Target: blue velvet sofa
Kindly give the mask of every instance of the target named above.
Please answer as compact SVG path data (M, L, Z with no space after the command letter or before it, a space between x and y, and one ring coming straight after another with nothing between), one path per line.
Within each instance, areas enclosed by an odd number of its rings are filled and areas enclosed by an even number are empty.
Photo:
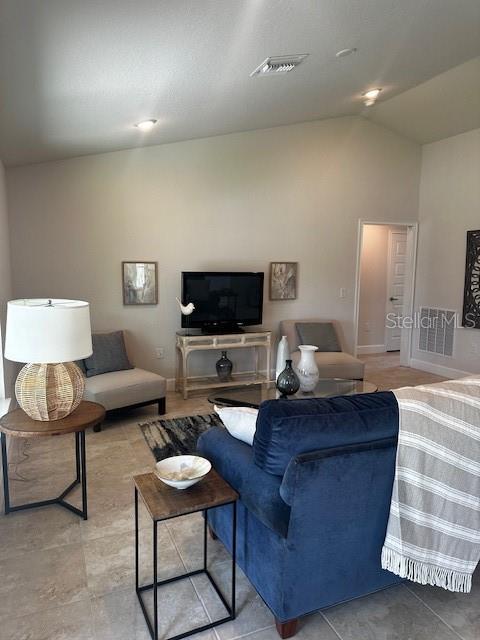
M266 401L260 406L253 448L234 438L223 428L214 427L199 438L198 450L239 493L237 540L237 561L274 615L279 635L289 637L296 633L298 618L308 613L362 596L401 582L400 578L381 569L380 554L386 531L394 473L398 423L398 409L395 397L390 391L377 393L324 399ZM231 551L231 507L213 509L209 514L209 527Z

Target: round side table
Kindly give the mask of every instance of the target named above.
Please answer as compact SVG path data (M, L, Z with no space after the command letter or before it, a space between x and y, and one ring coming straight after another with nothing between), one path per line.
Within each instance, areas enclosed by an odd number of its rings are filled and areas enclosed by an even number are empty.
M20 408L7 414L0 419L1 453L2 459L4 502L4 510L5 516L11 512L57 504L71 511L86 520L88 515L87 506L86 450L85 443L85 430L90 427L94 427L102 423L106 414L103 406L94 402L82 401L75 411L65 418L54 421L37 421L32 419ZM58 497L41 501L12 506L10 503L7 450L6 436L12 437L31 438L63 435L75 432L76 472L75 479ZM66 496L70 493L77 484L81 484L82 494L82 509L78 508L65 501Z

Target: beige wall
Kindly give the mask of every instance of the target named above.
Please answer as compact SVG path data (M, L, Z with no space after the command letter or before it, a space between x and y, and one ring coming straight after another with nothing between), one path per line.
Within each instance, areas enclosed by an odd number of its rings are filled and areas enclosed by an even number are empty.
M4 165L0 160L0 398L4 396L5 390L8 397L11 393L12 369L12 365L6 361L4 362L1 356L3 349L5 330L6 302L11 298L10 248L9 250L9 234Z
M417 214L420 147L365 119L350 117L315 122L16 168L8 171L13 267L13 284L15 296L53 296L81 298L91 301L94 327L101 329L123 327L131 331L131 345L136 363L171 377L174 369L174 335L180 321L174 297L179 294L181 270L261 270L267 273L270 260L299 261L298 300L270 303L265 289L264 326L276 330L280 319L321 315L340 319L350 346L353 342L353 305L358 219L381 220L415 219ZM122 260L159 260L159 305L154 307L123 307L119 266ZM197 372L212 369L215 356L198 363ZM154 346L165 346L166 359L156 360ZM231 354L240 368L250 364ZM339 288L347 288L347 298L340 299Z
M417 310L422 306L430 306L455 310L461 315L463 303L466 243L466 231L480 228L480 128L472 131L424 146L422 156L419 214L419 238L415 306ZM448 358L424 353L415 349L413 355L419 365L442 373L442 367L455 370L480 373L480 330L458 328L456 332L454 358ZM414 337L414 345L418 345L418 331Z
M363 347L375 347L375 351L381 352L385 350L385 325L387 290L388 246L389 231L390 227L386 225L365 225L363 232L360 266L360 289L358 335L358 347L360 354Z

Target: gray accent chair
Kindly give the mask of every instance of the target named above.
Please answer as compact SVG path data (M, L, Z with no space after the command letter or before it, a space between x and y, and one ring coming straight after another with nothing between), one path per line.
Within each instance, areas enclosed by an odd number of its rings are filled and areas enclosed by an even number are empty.
M298 363L300 356L298 345L301 344L296 325L298 323L320 323L332 325L338 340L340 351L322 351L322 345L314 345L319 347L319 351L315 352L315 360L319 370L320 378L335 378L363 380L364 376L364 363L347 352L343 335L340 324L334 320L328 320L316 318L312 319L286 320L280 322L280 335L286 335L288 340L292 360L294 365Z
M84 399L101 404L108 411L126 408L136 408L158 403L158 413L162 416L166 411L166 379L158 374L135 367L114 371L110 371L86 378L85 385ZM98 426L94 431L100 431L102 427ZM123 332L125 337L127 332Z

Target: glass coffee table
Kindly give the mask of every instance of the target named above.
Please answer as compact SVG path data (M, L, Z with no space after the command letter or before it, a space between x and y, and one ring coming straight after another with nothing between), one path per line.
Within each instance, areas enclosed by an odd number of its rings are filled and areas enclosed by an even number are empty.
M277 390L272 382L270 385L264 384L251 385L217 390L208 397L209 402L221 406L244 406L258 408L263 401L280 398L281 394ZM315 388L312 392L299 392L287 398L290 400L301 399L328 398L336 396L351 395L370 393L378 391L378 386L368 381L333 378L329 379L320 379Z

